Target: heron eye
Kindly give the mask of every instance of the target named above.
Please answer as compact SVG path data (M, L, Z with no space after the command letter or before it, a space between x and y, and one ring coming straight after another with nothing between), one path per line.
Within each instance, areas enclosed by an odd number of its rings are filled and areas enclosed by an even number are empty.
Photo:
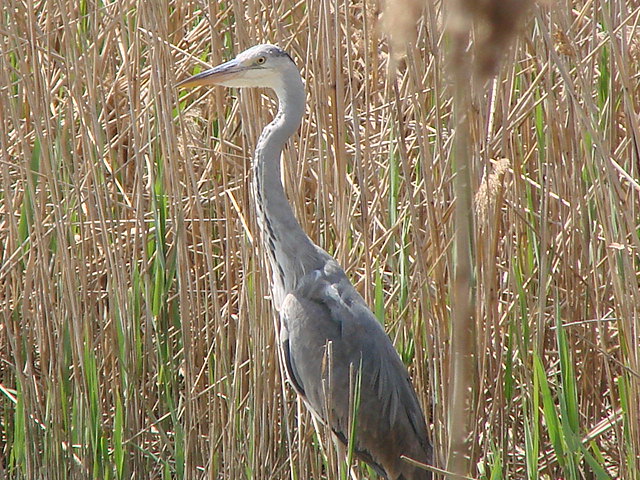
M264 57L259 57L256 59L256 63L259 65L264 64L266 60L266 58Z

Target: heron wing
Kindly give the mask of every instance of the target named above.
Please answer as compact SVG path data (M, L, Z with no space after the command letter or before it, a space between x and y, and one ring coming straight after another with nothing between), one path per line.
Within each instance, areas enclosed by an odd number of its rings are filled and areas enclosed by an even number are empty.
M421 459L427 462L430 449L423 414L404 365L381 325L348 280L342 269L332 260L321 270L315 270L301 280L297 289L285 297L281 310L284 339L282 343L287 371L293 384L313 411L332 428L338 438L347 443L355 374L360 368L360 404L358 412L356 448L365 461L377 465L386 463L378 459L390 442L396 442L401 449L404 443L412 442L422 447ZM404 451L409 457L416 452Z

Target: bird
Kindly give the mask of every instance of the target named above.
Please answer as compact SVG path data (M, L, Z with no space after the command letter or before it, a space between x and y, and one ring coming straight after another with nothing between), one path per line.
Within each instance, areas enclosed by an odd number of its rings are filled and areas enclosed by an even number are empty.
M334 258L314 243L301 227L286 196L281 179L281 154L284 146L301 125L306 103L305 87L300 72L291 56L280 47L270 44L260 44L247 49L231 60L192 76L177 84L181 88L214 85L236 88L267 88L273 90L278 100L278 110L272 121L264 127L255 147L252 165L253 203L264 249L271 273L271 298L279 317L277 341L280 360L288 382L310 411L315 421L329 427L337 444L344 449L350 444L358 458L368 464L380 477L391 480L424 480L433 478L431 472L401 458L405 456L424 464L433 464L433 450L422 409L406 368L384 329ZM359 395L354 397L355 385L359 386Z

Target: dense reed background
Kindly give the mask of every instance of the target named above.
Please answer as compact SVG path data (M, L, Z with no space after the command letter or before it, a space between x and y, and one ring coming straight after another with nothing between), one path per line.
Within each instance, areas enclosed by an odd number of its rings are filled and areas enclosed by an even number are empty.
M176 92L174 81L264 40L287 48L303 71L310 103L299 134L284 155L286 189L309 236L336 256L381 320L409 368L429 419L439 459L447 455L453 217L454 128L441 5L426 4L423 12L397 10L390 14L417 22L416 42L394 74L389 72L389 50L379 25L380 5L372 0L182 2L3 1L0 12L0 477L15 478L336 478L336 455L323 456L308 415L281 381L275 348L274 321L248 188L250 157L260 129L272 116L276 104L267 92L208 91ZM533 7L493 82L474 81L469 118L475 212L476 358L470 475L477 478L640 478L640 210L639 113L640 12L636 2L585 0Z

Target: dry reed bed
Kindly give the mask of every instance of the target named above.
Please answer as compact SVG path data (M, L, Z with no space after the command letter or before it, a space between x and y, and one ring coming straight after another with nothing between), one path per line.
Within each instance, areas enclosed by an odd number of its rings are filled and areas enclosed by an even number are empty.
M389 53L377 25L379 6L373 2L112 2L7 2L2 4L0 27L0 310L0 468L15 478L294 478L332 478L337 468L333 455L324 463L308 416L281 382L275 351L273 319L248 191L248 164L258 134L275 109L272 98L259 92L176 92L172 85L204 61L214 64L261 40L281 44L303 69L310 104L298 137L284 155L287 188L306 232L337 257L384 324L409 368L428 413L440 458L446 455L453 217L451 97L439 6L428 5L418 25L417 44L395 74L388 74ZM640 447L640 349L638 104L638 8L621 1L536 6L493 83L473 90L470 117L474 192L481 191L475 230L477 382L472 476L486 478L594 478L638 478ZM504 157L493 178L482 183L483 171L493 171L491 159Z

